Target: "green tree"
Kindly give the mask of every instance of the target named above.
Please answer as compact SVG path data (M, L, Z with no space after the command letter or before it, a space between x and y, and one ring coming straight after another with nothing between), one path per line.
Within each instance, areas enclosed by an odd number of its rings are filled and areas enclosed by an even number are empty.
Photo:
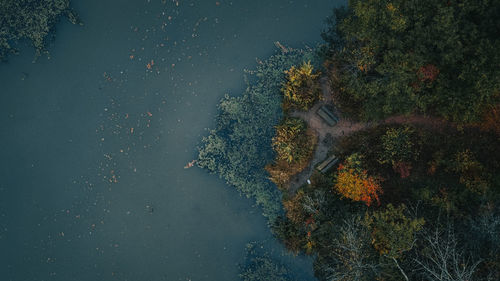
M489 186L489 176L484 167L476 158L472 152L468 148L466 150L456 153L454 161L452 163L452 170L460 175L459 182L463 184L470 190L474 192L481 193L486 192Z
M394 170L400 174L402 178L407 177L409 174L411 168L411 164L418 159L420 147L418 137L414 129L408 126L403 126L405 127L391 128L387 129L386 133L381 138L383 150L380 155L379 162L383 164L391 164Z
M388 204L385 209L373 212L365 217L365 222L371 230L372 242L373 246L380 254L388 257L397 259L401 257L403 253L410 250L414 245L417 232L421 230L425 222L424 218L412 219L405 214L406 210L406 206L403 204L396 208L392 204Z
M403 276L405 280L409 281L408 276L400 265L398 261L402 256L404 252L411 250L415 245L417 233L421 230L425 222L424 218L410 218L405 215L406 207L404 203L395 209L392 204L388 204L384 210L376 211L369 215L365 215L365 224L371 229L372 245L381 255L392 260Z
M350 0L347 9L336 12L336 18L330 19L330 26L324 36L330 42L336 61L340 64L338 68L341 78L337 86L342 95L354 105L361 104L360 117L366 119L378 119L395 114L406 114L416 112L435 114L457 122L468 123L479 120L484 108L499 101L500 71L496 66L500 64L500 38L496 35L500 34L500 0L478 1L444 1L424 0L417 3L403 0Z

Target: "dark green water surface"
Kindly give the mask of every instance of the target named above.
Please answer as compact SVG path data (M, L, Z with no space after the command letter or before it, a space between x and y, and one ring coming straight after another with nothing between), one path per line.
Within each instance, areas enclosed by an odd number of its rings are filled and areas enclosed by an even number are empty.
M57 25L56 40L49 45L50 59L43 57L33 64L33 49L21 46L21 54L0 65L0 280L237 280L237 264L243 261L246 242L266 240L270 251L281 254L282 250L273 239L258 208L216 177L196 168L184 170L183 166L196 156L196 147L208 127L213 126L217 102L226 92L238 96L244 87L243 69L255 67L256 58L263 59L275 52L274 40L295 48L319 42L323 21L340 1L314 0L164 1L83 0L72 3L85 23L83 27L71 25L65 19ZM312 278L311 260L303 258L282 257L303 280Z

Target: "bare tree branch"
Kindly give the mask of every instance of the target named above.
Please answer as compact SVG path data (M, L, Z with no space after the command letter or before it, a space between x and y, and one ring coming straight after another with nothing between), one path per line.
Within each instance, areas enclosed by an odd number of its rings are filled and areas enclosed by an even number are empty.
M438 227L431 233L422 234L425 247L424 252L423 250L424 255L416 258L415 261L421 268L423 276L426 280L439 281L471 281L477 267L481 261L470 262L470 258L464 257L463 253L458 247L458 242L455 236L452 228L450 224L448 224L447 229L443 231Z

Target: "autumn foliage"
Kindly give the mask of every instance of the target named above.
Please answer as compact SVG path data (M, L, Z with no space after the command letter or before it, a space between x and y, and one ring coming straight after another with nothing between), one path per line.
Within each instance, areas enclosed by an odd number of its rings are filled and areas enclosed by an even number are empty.
M308 164L313 154L317 139L314 135L307 127L304 121L296 118L286 118L276 127L276 134L272 141L273 150L277 153L273 163L266 166L266 169L270 176L270 178L278 187L283 188L287 185L292 176L302 171Z
M412 162L414 162L418 159L420 151L420 142L414 128L407 126L399 128L391 128L387 129L386 133L381 137L383 150L380 154L378 161L382 164L392 164L393 170L400 175L401 178L406 178L410 176L412 166Z
M321 93L318 80L320 73L314 73L313 68L310 62L306 62L299 67L292 66L289 70L284 71L287 74L286 81L282 89L284 96L283 105L283 109L287 110L289 109L308 110L316 101L320 99Z
M337 181L334 187L341 195L352 200L365 202L367 206L371 205L373 201L377 201L379 204L379 196L382 192L378 179L375 178L368 175L367 171L361 168L361 157L357 154L352 154L343 164L339 165L337 177Z
M410 163L404 162L396 162L393 167L394 171L399 174L401 178L406 178L410 176L411 171L412 167Z
M489 106L488 110L484 110L482 117L482 121L480 125L480 128L485 131L492 131L499 135L500 135L500 104L498 104L493 106Z
M420 67L418 71L419 80L423 82L430 82L435 81L439 73L439 70L435 65L431 64L427 64L427 65Z
M306 214L303 209L302 202L303 199L305 195L303 191L299 190L296 195L287 200L283 200L283 205L286 211L286 217L291 221L296 224L300 224L306 220Z

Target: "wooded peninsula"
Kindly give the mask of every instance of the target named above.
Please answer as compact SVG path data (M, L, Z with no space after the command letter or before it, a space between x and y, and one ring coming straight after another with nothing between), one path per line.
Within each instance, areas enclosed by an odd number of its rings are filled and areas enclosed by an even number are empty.
M258 62L255 70L249 71L248 86L243 95L235 97L226 96L221 100L215 126L199 148L198 165L218 175L247 196L253 198L266 216L273 233L292 253L313 256L315 276L320 280L470 280L500 280L500 69L500 1L451 0L447 1L351 0L346 7L335 9L322 36L325 42L316 48L290 49L277 42L278 52L266 60ZM243 280L293 280L282 267L270 265L270 260L253 258L254 267L245 269Z

